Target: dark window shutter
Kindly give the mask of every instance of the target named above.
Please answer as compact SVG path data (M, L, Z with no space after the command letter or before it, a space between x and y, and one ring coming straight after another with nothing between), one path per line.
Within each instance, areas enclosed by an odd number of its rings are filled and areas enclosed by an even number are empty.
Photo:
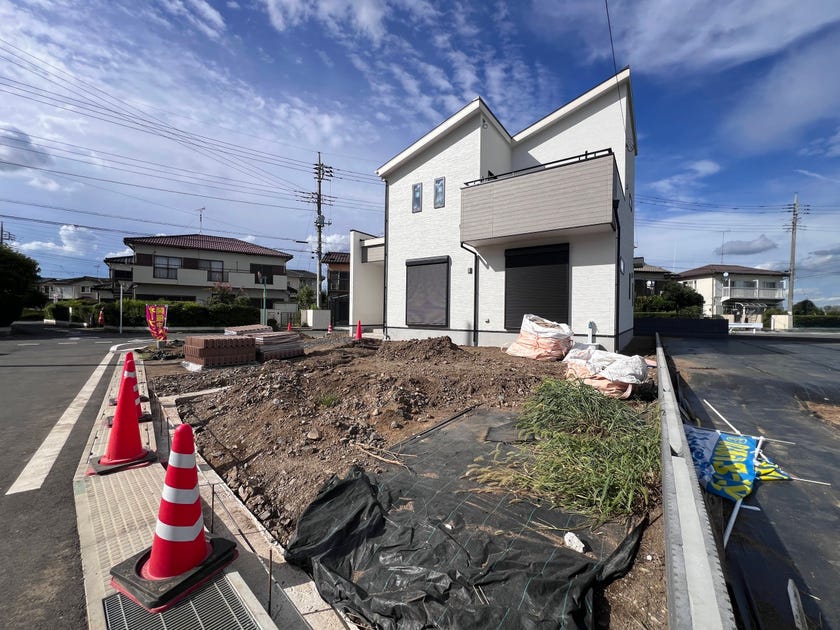
M135 253L135 264L139 266L153 266L153 254Z
M197 269L200 267L198 266L199 262L198 259L194 258L184 257L182 260L182 267L186 269Z
M444 327L448 325L449 290L449 276L450 258L442 257L406 261L406 324L410 326L437 326Z
M505 250L505 329L519 329L524 315L530 313L560 323L569 323L569 249L568 244Z

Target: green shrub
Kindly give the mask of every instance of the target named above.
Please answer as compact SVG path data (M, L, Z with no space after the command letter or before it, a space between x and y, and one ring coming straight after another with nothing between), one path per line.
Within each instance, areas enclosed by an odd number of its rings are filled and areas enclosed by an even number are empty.
M794 328L801 328L817 327L821 328L840 328L840 316L836 315L794 315Z

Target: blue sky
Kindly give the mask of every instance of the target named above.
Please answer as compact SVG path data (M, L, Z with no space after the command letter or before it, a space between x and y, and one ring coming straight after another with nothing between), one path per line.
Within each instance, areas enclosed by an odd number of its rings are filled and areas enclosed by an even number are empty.
M336 176L323 187L334 201L326 210L325 249L345 249L350 228L382 234L384 191L373 170L480 94L510 132L517 132L614 73L605 5L597 1L439 2L432 0L166 0L0 1L0 216L16 247L39 262L44 276L106 275L103 257L124 253L123 236L204 232L246 239L295 254L289 267L313 270L314 208L304 193L316 190L311 170L319 151ZM796 299L840 305L840 86L840 4L835 0L702 2L657 0L609 1L617 68L631 66L639 144L636 172L636 256L677 271L719 262L783 270L789 268L791 204L797 192L803 209L797 235Z

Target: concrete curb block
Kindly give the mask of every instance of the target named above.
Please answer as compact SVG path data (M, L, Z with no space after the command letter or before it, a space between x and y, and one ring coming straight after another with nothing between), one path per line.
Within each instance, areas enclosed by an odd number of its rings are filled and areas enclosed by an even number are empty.
M716 546L679 413L676 397L665 357L664 349L657 333L657 362L661 421L662 477L665 542L667 596L670 629L696 628L705 630L737 628Z

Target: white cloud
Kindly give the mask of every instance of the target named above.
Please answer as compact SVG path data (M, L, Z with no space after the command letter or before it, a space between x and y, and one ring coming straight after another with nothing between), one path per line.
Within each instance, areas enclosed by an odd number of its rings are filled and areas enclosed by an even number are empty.
M26 252L39 253L53 253L78 256L83 255L90 255L96 250L96 235L90 230L72 225L63 225L59 230L58 238L59 242L41 241L33 241L21 244L20 249Z
M218 39L225 30L226 26L221 14L204 0L159 0L164 9L174 16L182 17L211 39Z
M346 25L356 34L363 35L377 44L386 32L384 24L387 8L383 0L322 0L313 3L302 0L261 0L267 10L271 24L277 30L282 32L309 19L316 19L326 26L336 35L344 35Z
M808 177L832 183L840 184L840 179L835 178L823 175L818 173L803 169L795 169L795 172L799 173Z
M766 235L762 234L761 236L751 241L739 240L728 241L724 243L722 247L716 248L714 251L715 255L751 255L761 253L778 247L777 243L768 238Z
M53 192L61 189L61 186L57 182L50 178L41 176L31 178L28 182L29 185L38 188L51 192Z
M799 151L799 155L816 156L836 157L840 156L840 127L838 127L833 135L824 137L817 138L811 141Z
M709 160L699 160L685 164L681 172L653 182L649 186L657 192L666 196L687 199L691 192L703 185L702 180L719 172L721 167L716 162Z
M131 248L126 247L124 249L107 253L105 254L103 258L111 258L118 257L133 256L134 252Z
M30 136L14 126L7 123L0 122L0 172L11 172L25 170L29 167L45 166L52 163L52 159L46 149L34 145Z

